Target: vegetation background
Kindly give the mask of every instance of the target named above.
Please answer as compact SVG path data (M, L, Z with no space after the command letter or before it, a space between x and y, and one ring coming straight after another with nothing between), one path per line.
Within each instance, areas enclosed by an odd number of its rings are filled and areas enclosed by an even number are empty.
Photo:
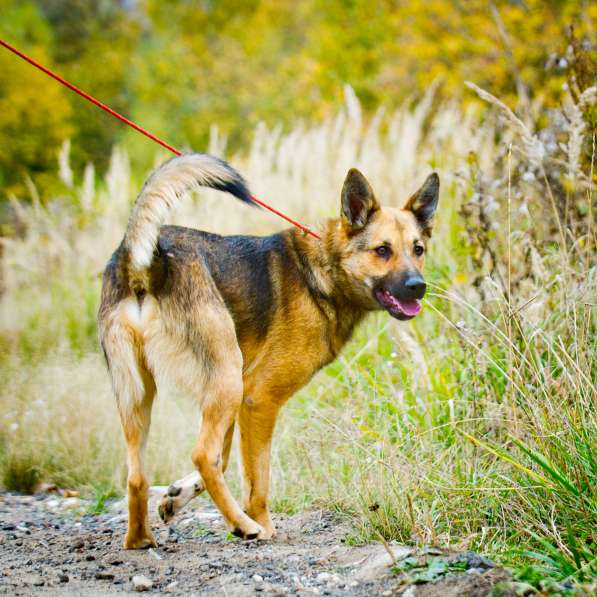
M341 356L291 401L279 426L275 448L274 505L289 512L320 503L353 517L356 541L380 538L481 550L515 567L518 580L537 592L569 593L593 590L596 576L597 467L594 449L597 444L597 264L595 248L596 4L579 0L444 1L191 0L0 0L0 35L177 147L213 152L231 159L246 175L257 196L310 223L337 213L340 185L347 169L357 164L373 182L382 202L399 205L433 167L442 179L441 204L427 272L432 285L424 314L411 324L398 324L381 314L368 320ZM0 483L7 489L32 491L40 480L81 487L101 495L122 489L125 476L122 440L105 370L97 347L95 321L102 268L122 236L131 203L149 169L167 156L152 144L3 50L0 54L0 435ZM191 400L163 387L150 442L150 462L154 483L168 483L189 470L196 416ZM218 194L205 192L180 206L173 221L225 233L270 233L282 223L262 212L247 209Z

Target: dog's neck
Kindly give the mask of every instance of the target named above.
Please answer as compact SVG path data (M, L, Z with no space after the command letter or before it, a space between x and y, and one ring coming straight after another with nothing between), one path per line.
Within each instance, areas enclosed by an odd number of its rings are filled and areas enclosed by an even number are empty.
M343 285L338 283L340 274L337 251L333 245L333 232L337 224L337 220L327 220L321 239L316 239L306 235L297 229L290 229L284 233L296 258L296 266L304 285L320 311L325 322L330 343L330 348L335 356L343 346L350 338L355 327L363 318L368 311L343 290Z

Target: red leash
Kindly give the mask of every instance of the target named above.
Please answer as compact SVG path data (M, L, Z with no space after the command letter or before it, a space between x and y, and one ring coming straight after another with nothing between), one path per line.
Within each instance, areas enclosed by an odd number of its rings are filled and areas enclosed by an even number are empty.
M13 53L87 100L160 145L178 156L183 153L137 124L112 109L86 92L82 90L30 57L23 53L13 46L0 38L0 44ZM251 199L257 204L278 216L315 238L320 239L321 237L309 228L287 216L281 212L252 195Z

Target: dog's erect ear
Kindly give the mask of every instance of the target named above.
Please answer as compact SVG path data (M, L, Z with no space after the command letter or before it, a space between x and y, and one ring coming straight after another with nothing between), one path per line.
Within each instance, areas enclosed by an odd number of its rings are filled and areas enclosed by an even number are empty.
M434 172L428 176L421 188L409 198L404 208L413 212L424 234L431 236L434 215L439 201L439 190L440 182L438 174Z
M342 217L350 226L355 231L362 229L367 223L372 214L379 209L379 205L375 197L372 189L365 177L359 170L352 168L348 172L343 185L341 196L341 203Z

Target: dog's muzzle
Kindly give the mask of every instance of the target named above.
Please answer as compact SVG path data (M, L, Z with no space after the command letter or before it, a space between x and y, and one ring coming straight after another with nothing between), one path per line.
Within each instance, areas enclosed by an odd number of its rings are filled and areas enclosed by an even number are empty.
M398 280L393 283L388 280L382 283L375 289L374 293L375 297L381 306L387 310L390 315L400 320L408 320L418 315L422 308L420 301L424 296L426 291L426 284L421 275L417 272L401 276Z

